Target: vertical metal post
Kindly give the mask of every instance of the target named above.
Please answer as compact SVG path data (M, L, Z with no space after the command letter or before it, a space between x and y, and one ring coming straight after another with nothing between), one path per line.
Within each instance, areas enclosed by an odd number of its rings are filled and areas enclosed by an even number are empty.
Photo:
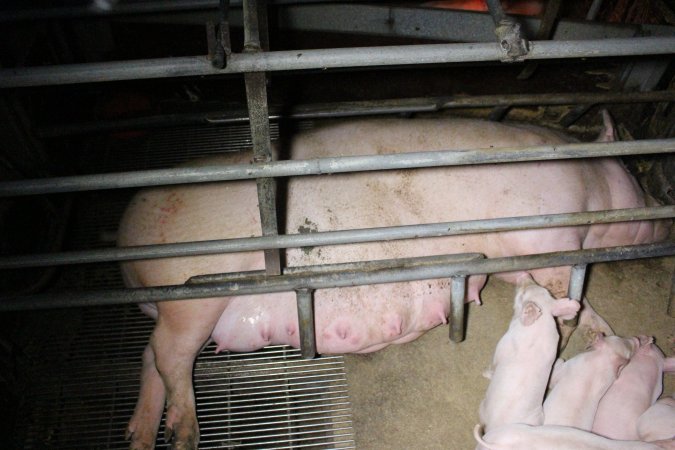
M451 310L449 327L450 333L450 338L453 342L458 343L464 340L464 309L466 290L466 276L458 276L452 277L451 300Z
M268 162L272 160L266 85L266 77L264 72L245 73L245 82L255 163ZM276 209L276 182L274 178L261 178L256 180L261 221L262 233L265 236L278 234L278 227ZM261 52L258 16L259 3L255 0L245 0L243 5L245 32L245 40L244 51L251 52ZM278 249L265 250L266 273L270 275L277 275L281 274L280 254Z
M672 275L671 285L671 289L669 299L667 312L670 317L675 317L675 299L674 301L675 295L675 270Z
M581 301L583 295L583 291L587 266L586 263L572 266L568 290L568 298L578 301ZM572 319L564 321L564 324L570 326L577 326L578 322L578 315Z
M296 294L298 317L298 323L300 340L301 354L303 359L311 359L315 357L316 353L315 328L313 301L313 290L304 288L296 290Z

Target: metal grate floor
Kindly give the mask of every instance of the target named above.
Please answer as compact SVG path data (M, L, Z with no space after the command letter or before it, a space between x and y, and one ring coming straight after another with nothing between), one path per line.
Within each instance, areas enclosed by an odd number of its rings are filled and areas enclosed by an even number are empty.
M270 347L251 353L230 353L214 354L215 345L209 345L198 358L194 372L194 378L201 435L200 449L236 449L243 448L294 449L298 448L331 449L355 448L347 386L342 357L323 357L313 360L301 360L299 350L284 346ZM105 308L90 308L82 311L81 325L76 333L44 344L45 357L33 366L30 378L41 380L25 396L24 411L23 449L57 448L120 449L129 448L124 436L125 425L133 412L138 391L142 351L154 324L134 306L125 305ZM159 449L169 448L160 437L157 443ZM163 435L163 419L159 436Z

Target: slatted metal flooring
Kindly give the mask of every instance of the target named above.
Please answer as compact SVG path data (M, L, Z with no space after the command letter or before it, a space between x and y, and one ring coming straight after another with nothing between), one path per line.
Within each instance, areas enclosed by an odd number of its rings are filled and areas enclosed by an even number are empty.
M269 347L253 353L214 353L215 345L209 345L198 358L194 372L194 377L201 434L201 449L236 449L355 448L346 380L342 356L321 357L315 360L302 360L298 350L285 346ZM134 306L123 305L105 308L89 308L83 311L81 325L74 337L64 334L64 339L44 343L45 356L34 368L31 378L40 379L40 383L27 393L23 449L60 448L121 449L129 447L124 440L124 430L133 410L138 392L142 351L154 324ZM168 448L160 437L156 448ZM163 421L158 435L163 436Z

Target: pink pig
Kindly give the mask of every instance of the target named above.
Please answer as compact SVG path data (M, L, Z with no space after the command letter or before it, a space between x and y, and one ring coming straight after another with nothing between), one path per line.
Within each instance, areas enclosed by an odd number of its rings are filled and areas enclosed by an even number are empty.
M673 396L664 398L658 401L639 417L637 421L637 432L641 440L648 441L663 439L675 438L675 393ZM675 364L671 369L675 372ZM674 358L668 358L672 361Z
M675 371L675 358L666 358L661 350L652 342L652 338L640 336L641 346L601 400L592 427L593 432L613 439L630 440L638 439L637 423L638 419L659 397L663 388L663 371Z
M542 404L548 380L555 357L559 338L554 317L572 318L579 309L579 303L569 299L555 300L549 292L535 283L529 274L523 274L518 278L516 295L514 302L514 314L507 332L500 340L496 348L491 367L491 381L485 397L480 406L480 419L486 431L507 423L525 423L533 425L543 424L543 413ZM524 385L528 389L521 389Z
M495 429L487 433L481 438L479 434L480 428L478 424L474 429L474 436L478 444L476 450L612 450L642 450L675 449L675 440L671 439L657 442L623 441L610 439L582 430L571 427L554 425L534 426L523 424L509 424Z
M619 375L622 369L628 362L640 344L638 338L622 338L615 336L608 336L598 335L591 346L591 350L577 355L566 362L560 359L555 363L550 384L552 388L544 403L544 425L561 425L574 427L584 430L591 430L599 402Z

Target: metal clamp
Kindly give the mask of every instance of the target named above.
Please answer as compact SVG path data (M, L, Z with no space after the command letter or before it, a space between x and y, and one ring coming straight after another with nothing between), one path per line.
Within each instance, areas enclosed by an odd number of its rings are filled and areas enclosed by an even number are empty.
M503 55L501 59L502 62L512 62L522 60L529 53L529 43L522 33L520 24L514 19L506 15L503 10L499 0L487 0L488 8L495 24L495 30Z

